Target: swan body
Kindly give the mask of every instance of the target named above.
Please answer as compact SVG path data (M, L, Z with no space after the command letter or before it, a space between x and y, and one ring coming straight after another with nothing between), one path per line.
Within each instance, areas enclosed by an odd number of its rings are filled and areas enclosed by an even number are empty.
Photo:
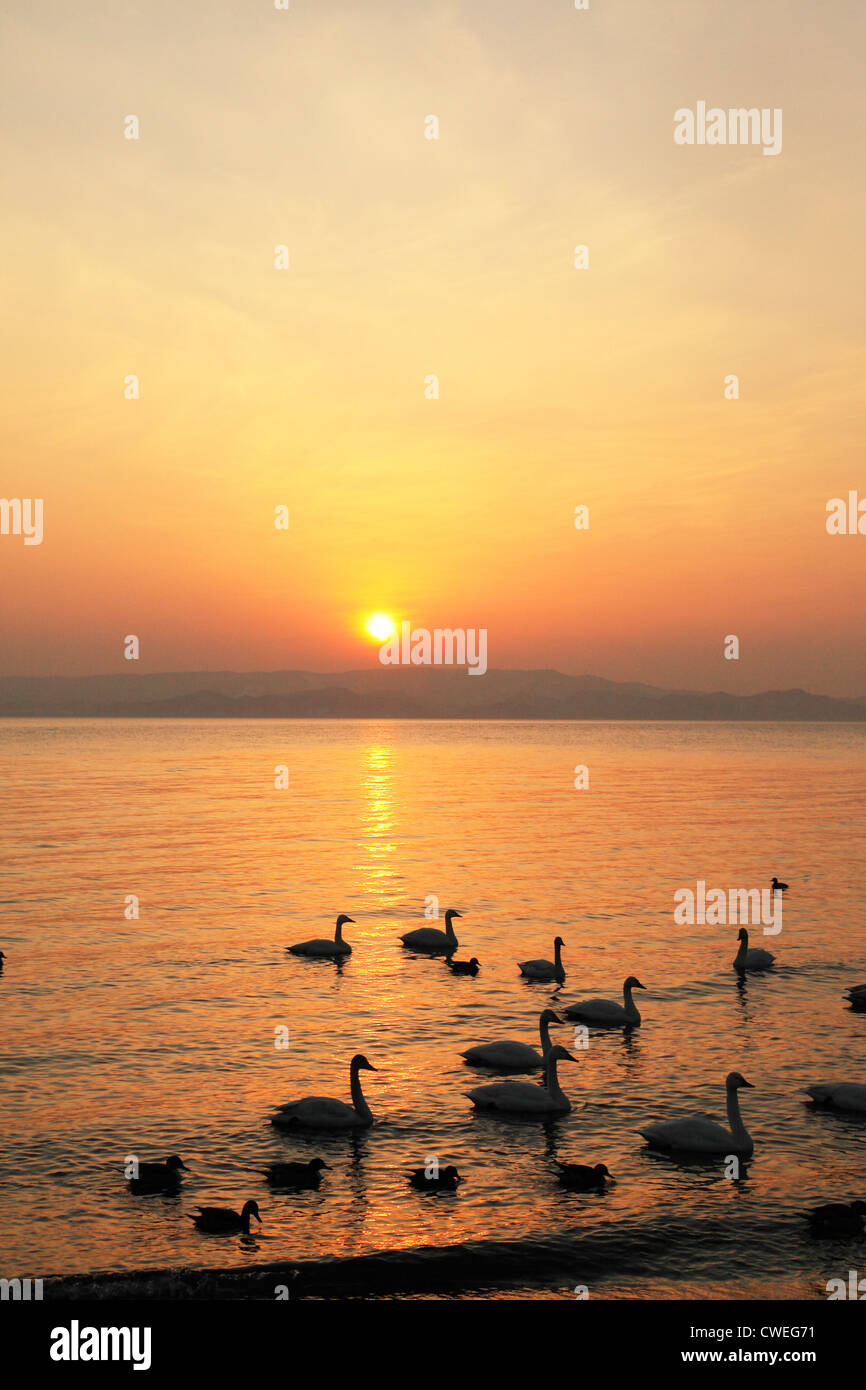
M129 1179L129 1190L135 1194L162 1191L175 1191L181 1183L180 1171L188 1171L179 1156L171 1155L162 1163L139 1163L137 1176Z
M569 1006L565 1011L566 1018L592 1024L596 1026L629 1027L636 1027L641 1025L641 1016L632 998L632 989L637 988L646 989L636 977L630 976L625 981L623 987L623 1004L603 999L591 999Z
M559 1086L557 1075L557 1061L562 1060L577 1061L563 1046L555 1045L548 1054L545 1065L545 1079L543 1087L531 1082L509 1080L490 1084L475 1088L466 1094L477 1109L497 1113L520 1113L529 1115L562 1114L571 1110L571 1103Z
M307 1163L296 1161L274 1163L261 1172L266 1181L276 1186L304 1188L318 1188L321 1182L322 1170L328 1170L330 1166L319 1158L314 1158Z
M455 1166L450 1165L440 1170L435 1176L428 1175L425 1168L416 1169L407 1175L407 1180L413 1187L425 1191L432 1191L455 1190L458 1183L463 1180Z
M817 1105L857 1113L866 1113L866 1084L847 1082L813 1084L805 1089Z
M436 928L419 928L402 935L401 940L404 946L417 950L449 953L456 949L459 943L453 928L453 918L462 917L462 913L449 908L445 913L446 928L444 932Z
M446 962L452 973L459 975L477 976L480 967L480 963L476 957L472 957L470 961L457 961L450 959Z
M527 978L542 981L556 981L561 984L565 981L565 972L561 958L561 951L564 944L563 938L556 936L554 944L554 950L555 958L554 962L544 959L535 959L519 963L519 968L522 975Z
M803 1214L810 1224L814 1234L861 1234L864 1229L864 1215L866 1215L866 1202L855 1201L849 1204L839 1203L819 1206Z
M313 939L293 945L287 948L293 954L310 957L329 958L342 957L352 953L352 946L342 938L342 929L345 924L354 924L354 920L344 914L340 914L337 919L334 939Z
M547 1009L540 1015L539 1024L541 1052L525 1043L514 1041L501 1041L473 1047L460 1054L469 1065L497 1068L519 1072L543 1068L551 1046L549 1030L551 1023L561 1023L560 1017L552 1010Z
M568 1163L558 1163L558 1175L560 1183L571 1190L586 1191L597 1191L604 1190L606 1180L612 1180L612 1176L606 1166L600 1163L593 1166Z
M650 1125L639 1131L651 1146L665 1151L726 1156L732 1153L750 1155L753 1151L753 1142L741 1119L737 1092L741 1087L752 1087L739 1072L731 1072L726 1079L726 1092L727 1112L730 1130L704 1115L666 1121Z
M197 1207L198 1216L187 1216L199 1230L210 1233L228 1233L241 1232L248 1235L250 1231L250 1219L252 1215L262 1225L257 1203L253 1200L246 1202L240 1214L231 1209L212 1207Z
M361 1069L378 1070L361 1054L356 1054L350 1062L350 1087L352 1103L348 1104L336 1098L315 1096L306 1097L278 1107L271 1119L271 1124L284 1129L304 1128L327 1130L341 1130L370 1127L373 1123L373 1115L363 1095L359 1074Z
M746 928L741 928L738 932L738 939L740 943L737 954L733 962L734 969L741 971L758 971L766 969L773 965L776 956L761 948L749 948L749 936Z

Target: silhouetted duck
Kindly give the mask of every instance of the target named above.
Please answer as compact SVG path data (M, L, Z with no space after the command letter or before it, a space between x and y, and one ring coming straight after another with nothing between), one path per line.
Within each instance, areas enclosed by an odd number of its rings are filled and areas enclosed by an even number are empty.
M428 1176L426 1168L420 1168L412 1171L407 1177L410 1185L420 1190L429 1191L454 1190L457 1184L463 1180L455 1166L450 1165L440 1170L435 1176Z
M5 953L0 949L0 973L3 969L3 963L6 958Z
M613 1180L612 1176L606 1166L600 1163L593 1166L569 1163L558 1163L558 1177L563 1186L575 1191L600 1191L604 1190L606 1180Z
M240 1214L231 1209L214 1207L197 1207L198 1216L187 1216L199 1230L209 1233L230 1233L241 1232L248 1235L250 1231L250 1220L253 1216L262 1225L257 1203L251 1200L246 1202Z
M866 1215L866 1202L857 1200L849 1204L838 1203L819 1206L804 1214L814 1234L847 1234L858 1235L864 1232L864 1215Z
M476 957L472 957L469 961L460 961L449 959L445 962L453 974L460 975L477 976L480 966L480 962Z
M180 1171L189 1171L178 1155L171 1155L162 1163L139 1163L138 1168L138 1175L129 1180L129 1190L134 1193L141 1193L176 1190L181 1183Z
M329 1170L330 1166L320 1158L313 1158L307 1163L296 1161L274 1163L266 1170L260 1170L268 1183L279 1186L306 1188L318 1188L321 1182L322 1170Z
M782 892L786 891L789 887L788 883L781 882L775 875L772 880L772 890L775 894L776 891Z

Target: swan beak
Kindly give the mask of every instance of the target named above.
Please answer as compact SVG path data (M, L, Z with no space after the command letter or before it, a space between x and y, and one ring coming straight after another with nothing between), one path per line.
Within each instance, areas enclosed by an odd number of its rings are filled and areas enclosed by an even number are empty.
M352 919L348 917L344 918L344 924L348 923L351 924L355 924L355 919Z
M753 1083L749 1083L745 1078L742 1078L741 1085L749 1088L754 1089Z
M373 1071L377 1071L378 1069L372 1064L368 1063L366 1063L366 1069L372 1070Z

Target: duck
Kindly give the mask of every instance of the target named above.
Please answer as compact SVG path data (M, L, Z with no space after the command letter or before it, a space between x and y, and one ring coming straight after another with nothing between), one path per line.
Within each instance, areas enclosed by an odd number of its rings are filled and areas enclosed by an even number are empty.
M571 1110L571 1103L559 1086L557 1074L557 1063L562 1060L577 1061L563 1046L555 1045L550 1050L545 1061L545 1077L543 1086L530 1082L508 1080L494 1083L475 1088L466 1094L477 1109L495 1113L521 1113L530 1115L563 1114Z
M420 1190L431 1191L455 1190L458 1183L463 1181L455 1165L449 1165L442 1169L435 1175L429 1175L426 1168L418 1168L406 1175L409 1184Z
M3 963L7 957L4 952L0 949L0 973L3 969Z
M554 962L544 959L535 959L523 962L518 962L521 974L528 979L543 981L556 981L561 985L565 979L565 972L561 959L561 951L565 943L562 937L556 936L554 943Z
M437 928L419 928L402 935L401 940L404 946L417 950L441 952L453 952L459 944L452 924L455 917L460 918L464 915L455 909L449 909L444 913L446 926L444 932Z
M254 1199L246 1202L241 1212L238 1213L232 1209L215 1207L197 1207L198 1216L187 1215L199 1231L222 1234L240 1232L249 1236L251 1217L255 1217L258 1222L262 1224L258 1206Z
M866 1215L866 1202L856 1200L849 1204L839 1203L821 1205L803 1214L810 1224L813 1234L847 1234L858 1235L864 1232L864 1215Z
M265 1170L259 1170L267 1182L275 1186L313 1189L320 1186L323 1170L330 1170L330 1165L320 1158L316 1157L307 1162L293 1161L274 1163Z
M768 968L773 965L775 958L773 954L761 948L749 948L749 932L744 928L740 928L738 934L739 948L733 962L733 969L740 971L760 971Z
M544 1067L546 1058L552 1046L549 1031L551 1024L562 1024L562 1019L552 1009L545 1009L539 1017L539 1029L541 1044L541 1053L526 1043L506 1040L472 1047L460 1054L468 1065L494 1068L518 1072L534 1070Z
M641 1023L641 1016L632 998L632 989L637 988L646 989L636 977L630 975L623 983L623 1005L611 1000L593 999L582 1001L568 1007L564 1011L567 1019L580 1021L601 1027L638 1027Z
M354 920L344 914L340 914L336 920L335 939L313 939L292 945L287 948L289 952L302 956L325 958L343 957L352 953L352 946L342 938L342 927L347 924L354 924Z
M286 1129L303 1128L327 1130L339 1130L369 1128L373 1123L373 1115L363 1095L359 1075L360 1070L377 1070L363 1054L356 1054L350 1061L350 1081L351 1105L332 1097L309 1096L278 1107L270 1122L277 1127Z
M783 892L788 890L789 886L787 883L781 882L775 875L772 880L772 885L771 885L773 893L778 892Z
M866 1006L866 985L853 986L849 988L846 994L848 1002L855 1006Z
M180 1171L189 1171L179 1155L171 1155L161 1163L139 1163L136 1177L130 1178L128 1184L130 1191L134 1193L142 1193L173 1190L179 1187L181 1180Z
M639 1130L650 1146L664 1151L724 1156L733 1153L745 1156L751 1155L754 1147L752 1138L745 1128L739 1111L738 1092L742 1087L754 1088L740 1073L735 1071L728 1074L725 1080L727 1113L730 1129L726 1129L706 1115L698 1115L656 1123Z
M479 958L473 957L468 961L457 961L449 958L446 963L451 972L456 975L477 976L480 966Z
M593 1166L570 1163L558 1163L558 1177L561 1184L571 1190L584 1191L603 1191L607 1180L613 1181L612 1176L605 1164L599 1163Z
M855 1113L866 1113L866 1084L850 1082L815 1083L805 1088L817 1106L825 1107Z

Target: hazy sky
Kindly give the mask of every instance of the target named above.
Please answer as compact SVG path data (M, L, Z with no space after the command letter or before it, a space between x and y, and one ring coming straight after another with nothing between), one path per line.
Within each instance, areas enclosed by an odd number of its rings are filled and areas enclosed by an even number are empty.
M864 460L864 196L861 88L866 25L862 0L806 5L789 0L596 0L582 13L568 0L293 0L287 14L267 0L17 3L3 21L2 120L6 215L0 263L5 311L0 495L44 498L43 545L0 535L2 670L16 674L124 671L123 636L140 636L140 670L359 666L377 657L359 627L374 609L427 626L488 627L490 666L544 667L680 686L745 690L795 685L842 694L866 694L866 536L828 536L825 503L866 487ZM783 151L674 144L674 110L697 104L783 109ZM741 637L740 662L722 659L727 633ZM575 505L590 507L590 530L573 529ZM123 399L127 375L140 376L141 400ZM589 246L589 270L573 269L573 247ZM290 507L289 532L273 528L276 505ZM290 270L274 269L274 247L289 245ZM139 116L140 140L124 139L124 117ZM723 398L729 373L740 376L740 400ZM439 375L440 400L424 399L427 375ZM423 138L429 114L440 118L439 141Z

